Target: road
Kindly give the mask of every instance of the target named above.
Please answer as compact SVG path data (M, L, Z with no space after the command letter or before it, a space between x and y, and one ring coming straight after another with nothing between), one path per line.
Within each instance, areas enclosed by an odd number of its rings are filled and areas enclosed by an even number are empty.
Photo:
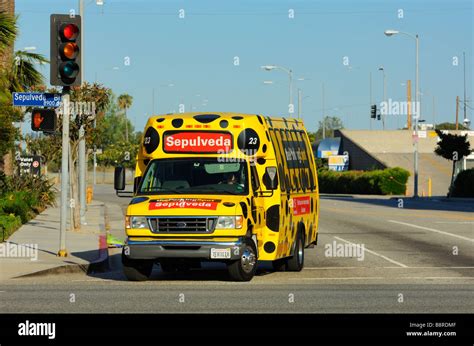
M301 273L270 272L268 263L262 263L256 277L250 283L237 283L228 281L224 266L208 265L188 273L164 274L156 265L150 281L144 282L127 282L122 273L119 250L111 249L111 272L91 275L81 274L67 274L10 280L0 284L0 311L5 312L232 312L244 313L248 312L383 313L474 313L474 202L464 202L399 200L387 198L348 196L322 196L319 244L315 248L306 250L305 268ZM124 209L128 202L126 198L118 199L108 185L97 186L95 197L107 203L119 203ZM362 249L366 251L347 253L352 250ZM116 234L121 234L121 230L115 229ZM346 252L338 252L342 247Z

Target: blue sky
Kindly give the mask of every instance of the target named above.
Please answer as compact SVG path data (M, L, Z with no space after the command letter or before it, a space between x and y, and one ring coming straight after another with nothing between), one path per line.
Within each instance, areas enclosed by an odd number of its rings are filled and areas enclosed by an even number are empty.
M85 76L87 81L98 81L113 89L115 94L127 93L133 96L134 102L128 113L137 128L141 130L151 114L179 111L178 104L184 104L187 112L193 106L197 112L230 111L271 115L286 115L288 102L288 76L282 71L262 71L261 65L274 64L292 68L295 78L305 78L294 83L294 102L299 87L303 94L303 118L309 130L314 130L322 116L322 86L324 82L326 115L340 116L346 128L369 129L369 74L372 73L372 98L375 103L382 100L382 73L377 68L384 65L387 81L387 98L397 101L406 101L405 81L411 78L414 91L415 67L415 41L403 35L385 37L384 29L394 29L420 35L420 87L422 96L422 117L430 124L433 120L433 100L434 96L436 122L454 121L456 96L463 98L463 83L462 52L466 51L466 62L468 99L473 99L472 81L473 65L473 2L469 0L353 1L323 1L249 0L236 1L104 0L104 6L97 6L94 0L84 0L86 4L84 23ZM16 43L16 49L34 46L37 52L49 56L49 17L51 13L68 13L72 9L78 10L78 0L16 0L16 11L20 16L20 36ZM387 128L394 128L405 123L405 117L388 116ZM179 19L179 9L185 9L185 18ZM454 56L459 57L459 66L453 66ZM49 81L49 67L42 70ZM374 122L374 129L381 129L381 122ZM289 18L289 9L294 9L294 19ZM239 57L239 66L234 66L234 57ZM348 58L349 66L343 65L344 57ZM130 60L130 66L124 64L127 56ZM403 18L399 18L399 9L403 10ZM468 108L468 118L473 112ZM153 110L153 88L155 92ZM265 80L274 84L264 84Z

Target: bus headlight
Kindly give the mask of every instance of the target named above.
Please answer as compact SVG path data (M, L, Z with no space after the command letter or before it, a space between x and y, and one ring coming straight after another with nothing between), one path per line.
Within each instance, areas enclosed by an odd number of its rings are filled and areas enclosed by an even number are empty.
M216 229L240 229L242 228L243 218L242 216L219 216L217 220Z
M148 223L146 217L140 216L126 216L125 221L125 227L128 229L149 229Z

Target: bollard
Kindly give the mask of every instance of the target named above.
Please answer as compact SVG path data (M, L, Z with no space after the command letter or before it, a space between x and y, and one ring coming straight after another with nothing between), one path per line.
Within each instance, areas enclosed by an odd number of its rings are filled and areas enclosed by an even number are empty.
M428 179L428 197L432 197L432 181L430 176Z
M92 200L93 196L93 189L91 186L87 187L86 198L87 205L88 204L90 204Z

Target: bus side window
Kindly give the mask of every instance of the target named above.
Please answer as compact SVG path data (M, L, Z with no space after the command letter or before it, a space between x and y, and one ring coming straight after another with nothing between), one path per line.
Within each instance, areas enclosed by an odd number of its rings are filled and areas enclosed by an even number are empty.
M302 176L303 182L302 182L304 190L305 189L309 189L310 187L309 181L308 178L309 167L308 158L308 153L305 146L303 138L303 132L301 131L297 131L296 133L301 155L302 162L303 178Z
M310 189L313 190L316 188L315 180L314 179L315 174L314 155L312 158L312 152L310 144L307 135L304 134L302 135L308 157L309 175L309 179Z
M304 174L304 167L302 157L302 151L303 151L300 146L300 143L297 137L297 133L296 130L289 130L289 136L291 137L293 144L294 151L296 156L295 155L296 160L295 164L296 168L296 175L299 179L298 178L299 184L298 183L297 186L298 190L305 190L305 187L303 182L304 180L303 176Z
M295 158L296 153L296 149L295 146L288 129L284 129L286 130L281 130L283 135L286 140L287 144L290 149L289 151L290 153L290 160L291 164L289 168L290 168L290 176L292 191L296 192L299 190L298 177L298 172L297 170L298 166L298 162L297 158Z
M281 191L285 191L286 189L286 185L284 172L284 168L285 158L282 153L282 149L281 138L277 137L276 132L272 129L270 129L270 135L275 151L276 156L277 154L278 170L278 171L280 178L279 182Z

